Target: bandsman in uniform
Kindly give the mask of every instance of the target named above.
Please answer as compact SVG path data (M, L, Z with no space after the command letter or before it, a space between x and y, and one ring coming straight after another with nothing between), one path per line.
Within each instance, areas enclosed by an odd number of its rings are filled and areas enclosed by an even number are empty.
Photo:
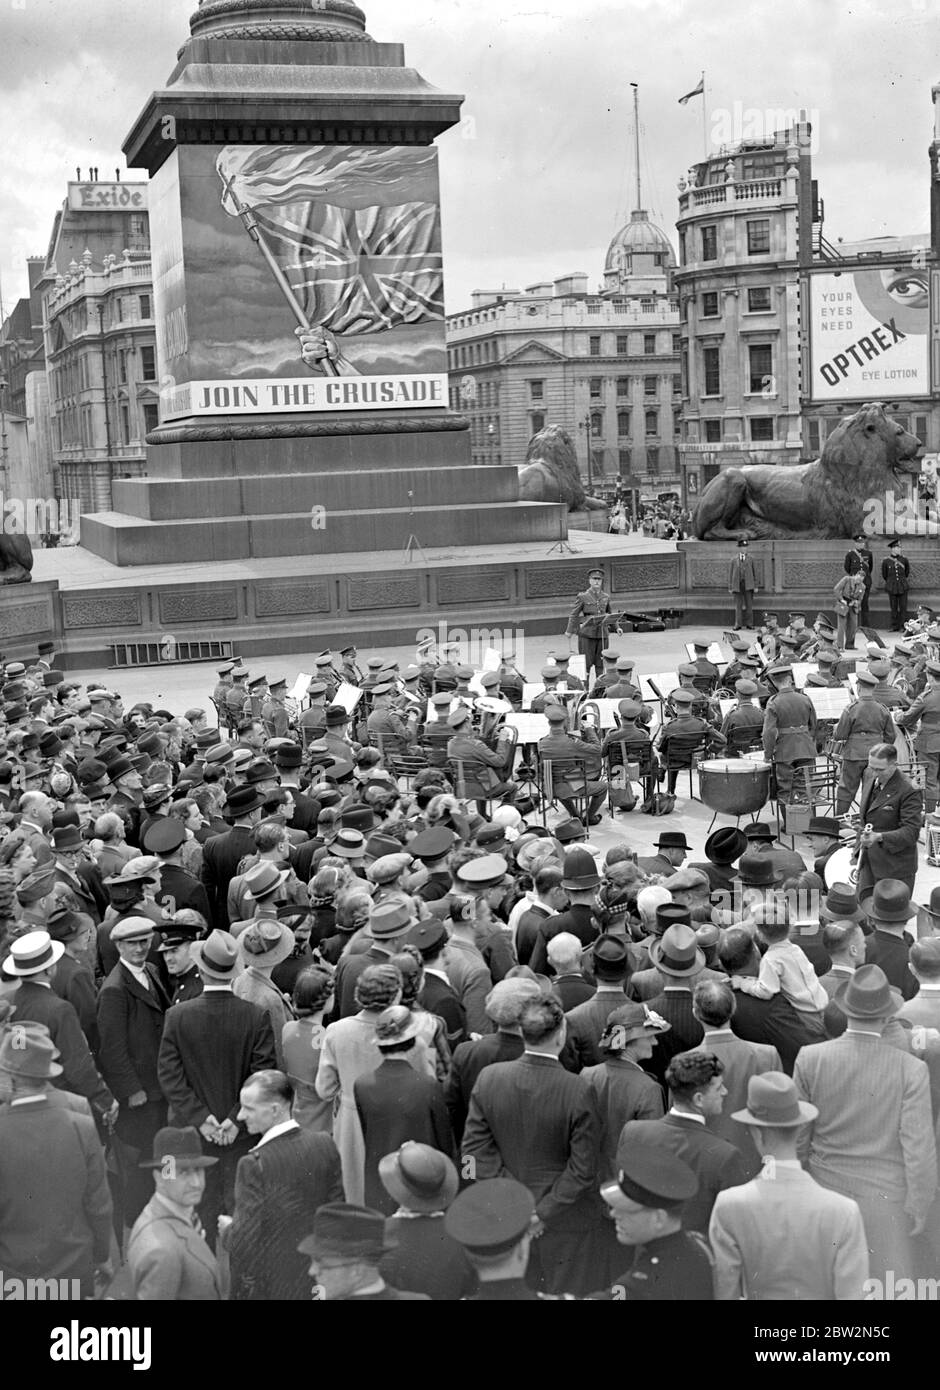
M446 717L452 735L447 744L447 759L455 763L460 760L464 765L464 772L486 789L487 799L512 797L517 790L516 784L510 780L512 770L510 762L514 752L510 729L504 727L497 736L497 747L494 751L472 734L472 710L462 703ZM477 808L485 815L485 807L481 804Z
M879 679L868 670L857 671L858 698L847 706L841 715L833 733L833 741L843 744L841 772L836 797L835 816L843 816L849 811L858 789L863 771L867 765L869 752L873 745L895 741L895 730L890 712L873 697Z
M838 675L837 669L840 658L839 653L832 651L821 651L817 657L819 681L813 683L828 688L841 688L844 684L843 678Z
M918 760L926 766L926 780L924 792L926 810L928 814L934 811L940 798L940 662L928 661L926 667L928 682L926 689L907 710L895 716L896 723L902 728L911 729L918 725L914 745ZM885 742L894 742L892 737Z
M269 736L281 738L289 735L290 719L284 703L287 690L287 684L285 678L278 678L268 684L268 695L261 705L261 718L264 723Z
M720 705L717 700L707 695L696 687L694 682L698 674L695 666L690 663L684 663L677 668L680 685L668 695L666 714L670 714L674 717L678 712L676 697L679 692L687 692L691 697L691 713L695 717L718 729L721 721Z
M632 680L636 662L632 658L618 657L615 664L615 680L606 687L602 698L633 701L641 705L640 724L650 725L653 712L651 706L645 704L639 686Z
M538 1226L534 1199L528 1187L511 1178L492 1178L472 1183L449 1205L444 1217L444 1232L462 1246L477 1275L479 1290L464 1301L546 1301L573 1300L573 1295L537 1293L525 1282L531 1243Z
M654 749L664 757L668 759L670 742L678 741L682 743L688 740L701 738L707 735L709 746L725 747L726 739L713 725L693 713L696 692L685 688L680 688L671 693L670 699L676 714L665 722L655 740ZM674 795L680 769L674 768L668 772L667 791Z
M899 632L903 631L907 618L907 604L910 585L910 561L902 554L900 538L894 538L888 544L889 555L882 561L881 574L889 599L891 614L891 631Z
M619 677L615 666L621 654L611 648L606 648L601 654L603 665L603 672L594 683L590 690L590 698L613 698L606 694L609 687L617 684Z
M234 663L228 662L216 669L219 679L214 688L212 694L213 703L217 706L225 706L227 696L232 687L232 674Z
M426 701L419 690L420 678L420 669L413 665L405 668L401 678L401 689L392 696L392 706L404 719L413 713L421 717L426 707Z
M454 690L455 697L471 705L476 696L469 683L474 678L474 671L469 665L461 664L456 667L456 686Z
M794 642L797 651L802 652L812 641L812 634L806 627L806 619L804 613L788 613L789 622L787 634Z
M549 723L549 733L539 740L539 755L559 765L574 760L584 764L585 790L589 798L588 813L589 823L596 826L601 820L600 810L607 795L608 785L602 778L601 746L598 731L592 727L586 727L574 734L567 732L567 713L563 706L555 704L547 707L545 713ZM578 818L578 804L573 798L571 786L565 781L564 768L555 766L554 771L554 793L572 818Z
M406 721L392 709L391 698L395 687L391 682L374 686L372 690L372 708L367 720L369 742L385 755L404 753L416 742L417 714L410 715Z
M236 666L231 671L232 683L226 695L225 704L226 711L231 719L236 722L241 720L249 711L249 697L245 682L250 674L246 667Z
M384 658L374 657L368 659L366 672L360 683L360 688L365 692L370 692L376 684L385 683L382 679L382 673L386 663Z
M324 682L314 679L308 686L307 694L309 702L308 707L301 716L298 722L299 727L306 732L305 737L308 741L322 736L326 728L326 705L325 700L327 687Z
M707 654L711 644L700 639L693 641L694 658L690 664L694 667L698 677L708 679L717 684L719 674L719 669L713 662L709 660Z
M504 658L498 671L499 679L499 686L502 694L513 706L516 711L521 710L523 695L524 679L509 659Z
M605 736L601 749L602 756L607 757L614 745L629 745L629 753L622 753L624 761L644 761L648 750L651 754L651 740L647 729L642 726L644 715L649 713L648 708L636 700L624 698L618 702L618 726ZM655 777L657 766L655 759L651 759L649 775L643 780L644 797L650 798L655 790Z
M350 645L340 651L341 664L340 672L342 679L353 686L360 687L363 678L363 674L356 661L358 654L356 645Z
M744 730L752 732L763 728L764 713L754 702L758 692L757 683L742 677L736 681L734 687L737 698L737 703L734 709L730 710L722 722L721 731L729 744L734 742L733 738L734 732Z
M590 682L592 670L598 678L603 670L601 653L604 646L609 625L603 620L611 615L610 596L602 588L604 571L596 568L588 571L589 587L577 595L566 629L566 635L571 639L577 638L579 650L585 659L586 674Z
M874 698L888 710L897 708L906 709L910 707L911 699L895 685L890 683L891 665L889 661L881 658L873 659L869 661L868 669L876 679L876 684L873 690Z
M452 731L446 720L454 697L451 691L440 691L430 696L430 705L436 715L433 719L428 718L422 728L422 739L433 746L435 750L446 756L446 747L452 735ZM436 753L432 757L432 762L437 764L438 760ZM443 756L439 761L443 762Z
M263 704L267 697L267 677L263 674L247 681L247 690L251 717L256 720L261 718L261 712Z
M327 693L328 703L332 702L341 680L340 674L333 665L332 653L327 650L320 653L315 659L315 678L327 684Z
M441 659L434 672L434 683L436 691L455 690L457 685L457 659L459 655L459 649L452 646L446 646L441 649L440 655Z
M748 680L757 686L756 698L759 704L763 707L773 692L760 674L760 663L758 658L750 656L741 656L739 663L743 671L740 678Z
M731 644L731 649L734 654L721 677L721 684L724 689L733 690L737 681L748 674L742 665L742 658L747 656L751 645L748 641L741 639L735 639Z
M765 760L773 764L779 800L787 800L792 786L795 766L815 763L816 749L816 711L808 696L794 688L792 671L787 665L776 665L768 672L778 691L768 702L765 713L763 748Z
M540 675L543 685L543 690L532 697L530 708L531 712L544 713L549 705L555 703L564 703L562 694L557 691L560 675L560 669L556 666L546 666L540 669Z
M642 1140L630 1138L618 1146L617 1160L620 1166L618 1180L601 1186L601 1195L615 1224L617 1242L634 1250L633 1263L606 1291L589 1296L592 1301L713 1301L713 1265L706 1239L683 1229L683 1207L698 1192L699 1182L691 1167L673 1153Z
M550 654L561 671L560 680L566 684L568 689L581 692L585 691L585 683L569 671L570 654L566 653L558 653L552 652Z

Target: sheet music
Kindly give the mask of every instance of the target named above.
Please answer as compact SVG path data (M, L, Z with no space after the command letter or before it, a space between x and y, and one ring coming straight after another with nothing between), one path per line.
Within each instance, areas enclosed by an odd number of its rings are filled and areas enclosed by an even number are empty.
M518 733L518 740L520 744L536 743L548 734L549 730L548 720L542 713L516 713L506 716L506 724L516 729Z
M706 659L716 665L723 665L727 664L727 660L722 651L720 645L716 642L712 642L709 646L705 655ZM684 643L685 649L688 655L688 659L690 663L696 659L695 652L695 648L693 643Z
M300 672L297 677L294 685L289 692L288 697L298 702L305 698L312 677L306 673Z
M468 688L477 695L482 696L486 696L486 690L481 681L483 671L479 671L474 673L473 677L468 682Z
M532 699L536 696L544 691L544 686L541 684L527 683L523 683L522 706L523 711L529 711L531 706Z
M721 713L723 719L735 708L737 703L735 699L731 698L723 698L718 701Z
M850 703L851 696L849 691L843 687L826 688L822 687L807 687L803 693L809 698L819 719L836 719Z
M589 703L596 705L599 713L600 729L606 731L618 727L617 708L619 700L600 698Z
M666 672L658 674L654 673L644 678L649 684L653 691L653 698L665 700L672 691L680 686L679 678L677 672Z
M347 682L342 680L334 696L333 703L342 705L348 714L352 714L363 695L363 690Z
M498 671L502 663L502 658L500 652L494 648L490 647L485 650L482 668L482 672L493 671Z
M578 653L571 656L569 660L568 668L570 673L586 684L587 680L586 659L583 654Z
M811 672L814 673L818 672L818 665L814 663L795 663L792 667L794 685L801 690L805 687L807 677Z

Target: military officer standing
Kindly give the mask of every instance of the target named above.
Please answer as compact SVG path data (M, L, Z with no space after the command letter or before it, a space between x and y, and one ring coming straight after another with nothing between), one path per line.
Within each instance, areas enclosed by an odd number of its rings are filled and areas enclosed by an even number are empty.
M900 539L894 538L888 545L889 555L883 560L881 573L889 599L891 612L891 625L890 630L903 632L907 617L907 597L910 586L910 562L902 553Z
M787 801L793 783L794 767L814 763L816 754L815 734L816 726L816 711L809 698L794 687L792 670L787 666L776 665L769 672L778 691L768 702L765 713L763 744L765 760L773 764L777 785L778 799Z
M874 745L894 741L895 731L889 711L874 698L874 691L879 679L868 670L859 670L857 676L859 697L842 712L833 734L834 741L843 743L841 774L836 796L835 815L842 816L848 812L857 792L870 750Z
M617 1243L634 1249L633 1264L606 1291L589 1296L594 1301L713 1301L712 1264L707 1244L701 1236L683 1230L683 1206L698 1192L699 1182L691 1167L675 1154L645 1141L631 1138L619 1144L617 1158L620 1168L618 1180L601 1186L601 1194L615 1223Z
M920 724L913 744L918 758L926 766L925 807L928 813L934 811L940 798L940 662L928 661L926 667L928 682L927 688L907 710L895 716L896 724L908 730Z
M588 572L589 588L578 594L567 624L566 635L573 640L577 636L579 650L585 659L586 676L590 682L592 670L598 679L603 671L602 653L609 624L603 620L611 614L610 597L602 588L604 571L596 568Z
M870 624L869 603L873 570L874 558L864 534L854 536L854 546L844 557L844 568L847 575L860 573L865 586L860 609L860 623L864 628Z

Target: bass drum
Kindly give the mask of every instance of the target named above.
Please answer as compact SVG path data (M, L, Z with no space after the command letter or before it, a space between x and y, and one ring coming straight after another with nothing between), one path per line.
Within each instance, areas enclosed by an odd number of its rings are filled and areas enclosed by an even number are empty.
M853 856L853 846L846 845L836 851L827 861L824 868L824 877L827 888L831 888L836 883L850 884L854 889L858 879L858 865L852 862Z

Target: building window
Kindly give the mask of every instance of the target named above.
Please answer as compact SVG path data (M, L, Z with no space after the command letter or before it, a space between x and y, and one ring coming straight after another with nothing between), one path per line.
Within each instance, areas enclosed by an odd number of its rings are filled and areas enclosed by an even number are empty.
M601 339L599 335L591 335L589 338L589 355L595 357L601 355Z
M681 351L681 336L677 334L672 334L672 352L677 353Z
M673 435L678 438L681 432L680 423L681 411L678 409L673 409Z
M147 238L147 228L146 219L143 215L137 214L130 214L130 233L131 237L143 240Z
M617 412L617 427L618 437L630 437L630 410L621 410Z
M545 415L541 412L532 412L530 419L530 431L533 436L545 428Z
M146 381L152 381L156 380L155 348L151 346L141 346L142 379Z
M778 177L779 169L777 158L773 153L766 153L746 155L741 158L741 179L746 182Z
M717 258L717 226L715 225L701 227L702 261L715 261Z
M705 441L709 443L721 443L721 420L708 419L704 423L704 432Z
M642 297L640 300L640 308L642 313L650 313L654 311L655 306L654 299L647 297Z
M717 291L703 292L702 299L702 318L713 318L719 316L719 297Z
M657 436L659 427L658 420L658 412L655 410L647 410L645 413L645 434L648 436Z
M748 288L748 313L767 312L771 311L771 291L769 287Z
M114 314L116 322L123 322L123 302L121 298L116 298L114 302Z
M820 421L816 419L806 421L807 431L807 445L808 449L812 454L816 455L820 453Z
M122 404L120 409L121 425L121 442L125 445L129 444L130 440L130 431L129 410L127 404Z
M643 347L644 355L654 355L656 350L656 339L654 334L644 334L643 341Z
M149 433L157 428L159 423L158 406L153 403L144 403L142 407L143 411L145 433Z
M616 338L616 349L617 355L628 355L629 351L629 340L627 334L618 334Z
M544 380L529 380L530 398L533 401L544 401Z
M654 376L646 376L644 379L644 395L648 397L655 397L657 394L658 378Z
M913 417L913 430L921 444L925 449L927 444L927 416L915 414Z
M751 344L749 348L749 392L758 393L768 388L773 392L774 388L772 361L772 349L769 344L755 345Z
M630 378L626 377L619 377L616 381L616 394L618 398L628 398L630 395Z
M631 466L631 452L630 448L620 448L618 451L618 469L621 474L628 474Z
M748 220L747 225L747 247L749 255L764 254L770 251L770 219L763 218L755 220Z
M751 441L763 441L774 440L774 422L772 417L756 417L749 420L750 432Z
M672 392L674 396L681 395L682 393L682 379L681 374L674 374L672 378Z
M126 383L127 379L127 354L126 350L120 349L117 354L117 359L118 379L119 383Z
M603 436L603 415L599 412L592 412L590 416L590 428L591 436L595 438L599 438Z
M601 399L603 392L603 378L589 378L589 395L592 400L597 400Z
M702 352L704 384L704 396L716 396L720 394L721 388L720 363L720 350L716 347L705 347Z
M151 299L150 295L141 295L139 299L140 317L143 321L151 318Z
M659 473L659 450L658 446L647 446L646 453L646 470L649 475L656 475Z
M686 261L686 234L685 229L679 230L679 261L680 265L684 265Z

